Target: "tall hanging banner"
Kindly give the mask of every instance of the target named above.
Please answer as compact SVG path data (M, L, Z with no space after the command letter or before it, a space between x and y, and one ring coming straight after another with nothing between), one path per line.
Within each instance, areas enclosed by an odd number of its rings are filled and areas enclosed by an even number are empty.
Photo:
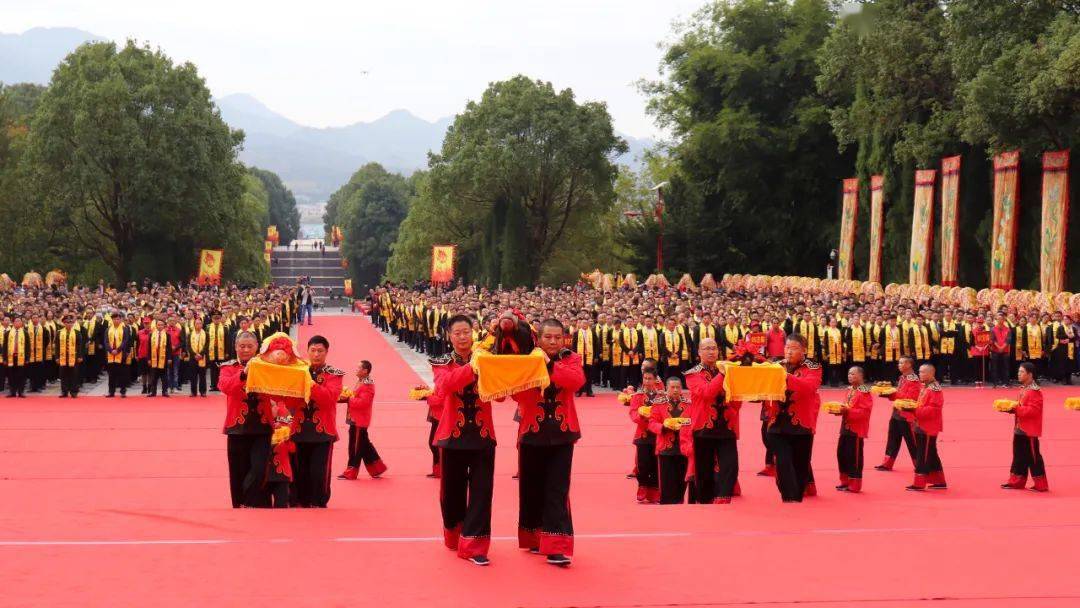
M933 233L933 219L934 187L937 170L916 170L912 233L910 251L909 283L916 285L924 285L929 284L930 275L929 271L932 247Z
M431 272L431 283L435 284L444 283L450 283L454 277L454 266L456 246L452 245L434 245L432 249Z
M881 282L881 257L883 249L884 216L883 185L883 175L878 175L871 176L870 205L871 220L870 225L870 246L869 281L879 283Z
M1002 153L994 157L993 230L992 236L990 278L991 288L1010 290L1014 287L1015 254L1018 224L1019 174L1019 150Z
M222 262L223 250L216 249L212 250L203 249L200 253L199 274L198 272L197 283L201 285L216 285L220 284Z
M1069 207L1068 177L1069 171L1069 149L1043 153L1042 205L1042 228L1040 270L1041 291L1053 293L1061 292L1065 285L1066 257L1066 247Z
M264 259L267 264L271 264L272 257L272 253L274 245L273 241L265 240L264 243Z
M853 254L858 206L858 178L843 179L842 216L840 230L840 245L838 267L838 278L842 280L851 280L853 272Z
M955 156L942 158L942 206L941 229L941 286L958 286L959 234L959 188L961 156Z

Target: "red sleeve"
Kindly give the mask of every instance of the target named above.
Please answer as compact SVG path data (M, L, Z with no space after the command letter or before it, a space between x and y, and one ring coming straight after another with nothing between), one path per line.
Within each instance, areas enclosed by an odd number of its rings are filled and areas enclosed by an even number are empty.
M661 435L664 429L663 422L666 417L668 411L666 407L654 406L650 414L648 428L650 431L657 435Z
M342 391L343 376L332 374L324 374L322 384L317 383L312 386L311 393L311 399L316 405L319 410L329 411L334 408Z
M818 391L821 384L822 371L820 367L814 368L807 367L807 373L803 376L797 376L789 373L786 377L786 386L790 390L798 397Z
M723 394L723 389L724 375L719 373L710 381L705 381L704 377L702 373L694 373L686 377L686 382L691 394L692 401L696 402L713 403L717 397Z
M860 392L848 411L845 416L849 422L861 422L869 419L872 409L872 397L870 393L864 393Z
M445 394L459 392L476 380L476 375L470 365L463 365L447 371L438 378L436 378L436 390Z
M229 365L220 368L220 373L218 383L218 388L224 395L229 396L243 400L247 395L245 388L245 383L240 379L240 375L244 368L240 365Z
M581 361L580 356L575 353L571 354L560 359L554 363L550 375L551 382L560 389L575 392L583 386L585 382L585 376Z
M434 414L442 411L445 396L439 392L440 381L442 377L446 375L449 370L449 366L442 365L432 366L433 380L433 387L426 400L429 407L429 412Z
M629 415L631 420L636 423L641 420L641 415L637 412L640 407L645 405L645 393L634 393L630 400Z
M1036 418L1041 414L1043 407L1043 398L1041 390L1030 390L1025 392L1024 397L1021 401L1020 405L1015 410L1016 416L1020 419Z

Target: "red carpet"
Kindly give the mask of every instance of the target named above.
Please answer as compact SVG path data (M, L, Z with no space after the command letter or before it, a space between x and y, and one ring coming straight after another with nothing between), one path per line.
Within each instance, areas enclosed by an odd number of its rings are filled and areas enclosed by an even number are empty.
M512 407L498 406L499 433L492 566L483 570L458 559L442 547L436 482L424 477L429 465L423 404L405 399L417 376L362 317L323 317L302 331L302 341L316 331L332 340L330 363L351 372L361 357L374 361L378 395L371 437L391 469L383 480L335 481L328 510L231 510L228 505L221 398L0 400L0 484L3 500L0 510L0 606L467 606L668 606L812 603L816 606L909 605L917 600L946 599L954 606L1076 606L1080 596L1075 566L1080 538L1080 469L1073 461L1080 441L1080 415L1062 410L1062 399L1080 390L1047 388L1045 453L1052 493L1000 491L1010 459L1011 417L991 411L991 400L1005 391L948 389L940 450L951 488L942 494L904 492L912 467L903 455L895 473L866 472L864 495L835 493L837 420L824 416L813 461L822 496L799 505L782 505L771 479L755 477L764 453L757 433L757 407L743 412L744 436L740 442L742 498L728 506L646 506L634 504L634 482L623 477L632 466L631 429L625 410L611 395L579 404L585 437L577 450L572 498L578 539L574 567L563 572L517 550ZM888 408L877 402L866 463L876 464L882 451ZM336 444L335 475L344 465L344 442Z

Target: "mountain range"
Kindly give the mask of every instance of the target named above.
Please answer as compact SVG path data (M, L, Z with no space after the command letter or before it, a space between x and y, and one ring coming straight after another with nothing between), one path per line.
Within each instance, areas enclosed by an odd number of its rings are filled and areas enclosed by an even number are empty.
M395 110L376 120L337 127L315 128L299 124L273 111L253 96L245 94L233 94L215 99L224 120L233 128L242 129L246 136L240 159L243 163L274 171L283 179L301 205L321 203L348 179L357 168L368 162L378 162L389 170L408 174L427 165L427 151L439 149L453 117L446 117L433 122L422 119L403 109ZM20 34L0 34L0 83L31 82L47 84L56 65L81 43L105 39L88 32L71 28L35 28ZM621 134L629 146L629 152L616 161L636 167L642 155L655 142Z

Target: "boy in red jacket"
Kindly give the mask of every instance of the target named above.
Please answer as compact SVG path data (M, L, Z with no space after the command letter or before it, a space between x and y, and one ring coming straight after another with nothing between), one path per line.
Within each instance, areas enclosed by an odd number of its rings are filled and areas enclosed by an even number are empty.
M1040 450L1039 440L1042 431L1043 409L1043 397L1040 386L1036 382L1036 368L1033 362L1022 362L1018 370L1018 379L1021 385L1019 403L1018 407L1012 412L1015 417L1013 441L1013 457L1008 481L1000 486L1004 489L1025 489L1029 471L1034 482L1032 490L1046 492L1048 488L1044 462Z
M651 430L649 421L651 404L655 398L662 396L661 387L655 367L648 365L642 365L642 384L638 391L631 396L629 411L630 419L636 424L632 443L636 449L635 464L635 474L638 484L636 499L640 503L657 503L660 499L659 473L656 455L656 433Z
M849 388L846 401L841 410L842 422L837 449L837 457L840 476L840 482L836 490L857 493L861 491L862 474L864 458L864 441L868 437L870 416L872 409L873 401L869 385L865 384L865 376L863 368L859 366L852 366L848 371Z
M370 376L372 365L369 360L361 360L356 373L357 382L350 396L340 398L339 402L347 403L346 421L349 427L348 461L346 470L340 475L338 479L354 480L358 477L359 464L363 463L372 478L377 478L388 470L370 439L368 430L371 422L373 401L375 394L375 385Z
M690 402L683 392L680 378L672 376L668 381L666 394L658 395L652 403L648 423L649 428L656 436L655 451L659 461L660 493L659 504L681 504L687 492L687 481L688 473L692 473L692 462L694 454L694 445L691 425L681 422L689 416Z
M947 487L937 447L937 436L943 429L943 393L935 377L936 371L932 364L923 364L919 369L919 374L923 387L919 396L915 413L916 460L914 482L905 489L916 491L925 490L928 484L931 489L946 489Z

